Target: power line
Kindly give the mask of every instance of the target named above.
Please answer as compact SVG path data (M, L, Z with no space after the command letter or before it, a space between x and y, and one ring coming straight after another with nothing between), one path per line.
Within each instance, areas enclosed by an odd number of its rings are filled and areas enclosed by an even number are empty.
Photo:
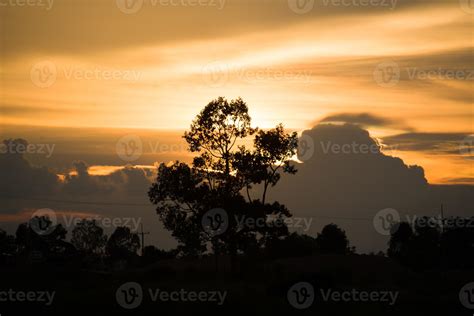
M140 203L125 203L103 202L93 202L73 200L52 199L42 198L16 197L12 196L0 196L2 198L20 200L37 201L44 202L65 203L87 205L93 205L116 206L144 206L148 207L153 205L150 204ZM345 220L358 221L372 221L374 218L362 217L351 217L329 216L307 216L312 218L327 219Z
M139 203L124 203L102 202L89 202L87 201L69 200L54 199L38 198L21 197L5 196L0 196L0 198L5 199L25 200L32 201L48 202L63 203L77 204L94 205L118 206L151 206L151 204Z
M141 232L139 232L139 235L141 235L141 254L143 257L144 253L144 249L145 245L144 247L145 241L145 235L149 235L151 233L149 232L144 232L143 228L143 224L141 222L140 226L141 228Z
M356 221L357 220L368 221L372 221L373 219L374 218L356 217L346 217L328 216L311 216L315 218L328 219L335 219L348 220L352 220Z

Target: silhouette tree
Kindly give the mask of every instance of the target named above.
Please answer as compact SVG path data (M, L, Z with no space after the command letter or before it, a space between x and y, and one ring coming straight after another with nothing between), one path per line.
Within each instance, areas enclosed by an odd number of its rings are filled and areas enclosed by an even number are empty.
M13 236L8 235L4 230L0 229L0 256L5 255L11 255L15 254L16 250L15 240Z
M335 224L327 224L318 235L316 239L317 248L319 253L324 254L345 254L349 253L354 252L354 249L349 247L349 242L346 235L345 231L341 229Z
M411 248L412 246L411 254L413 259L412 264L414 268L419 270L424 269L431 269L439 266L440 262L440 251L441 229L435 218L432 222L427 216L416 220L414 224L415 228L415 233L411 241Z
M287 225L238 225L237 218L250 219L254 224L258 219L261 224L270 221L282 223L284 218L291 215L284 205L275 202L271 204L266 203L265 199L268 187L276 185L282 172L295 173L296 171L289 161L296 153L297 145L297 134L285 134L282 125L268 131L260 131L256 128L252 128L247 106L242 99L228 101L221 97L210 102L198 115L191 125L190 131L183 134L191 152L200 153L194 159L191 166L177 161L171 164L159 166L157 178L149 190L150 201L157 206L156 211L164 225L180 243L178 249L185 255L199 255L207 250L207 245L210 241L214 253L228 253L249 252L263 246L269 239L288 234ZM217 235L203 229L202 220L207 212L220 207L226 214L226 230ZM251 199L249 190L255 185L261 183L264 187L261 199ZM241 143L256 133L253 150L249 150ZM244 190L247 194L247 201L242 194Z
M409 265L412 258L411 250L412 251L411 241L414 237L414 233L409 223L405 222L401 222L398 226L398 229L391 231L391 237L389 241L389 247L387 251L387 255L398 262L405 265Z
M474 218L471 217L466 219L460 218L452 218L448 219L447 223L459 223L459 225L453 224L447 224L441 238L441 250L440 252L443 257L443 262L446 267L452 268L463 269L474 268L474 228L471 223L474 223Z
M170 259L175 257L175 251L167 251L159 249L152 245L150 245L145 247L144 246L142 258L144 263L147 264L153 263L161 259Z
M400 223L398 229L392 232L389 243L388 256L402 264L417 270L423 270L438 267L440 262L440 251L441 229L437 223L428 217L423 217L418 219L411 225L405 222Z
M36 217L36 216L27 223L23 223L18 226L16 233L16 242L20 249L26 249L38 247L52 246L56 242L65 239L67 234L67 230L60 224L54 226L51 220L46 216ZM42 223L42 229L45 233L44 234L38 233L37 223Z
M278 183L280 176L279 169L286 173L295 174L297 169L291 163L291 159L296 153L298 145L297 133L292 133L291 135L285 134L283 125L279 124L276 128L268 131L259 130L254 140L254 146L255 150L253 152L246 150L244 146L239 147L239 152L235 153L234 165L237 171L237 175L240 176L245 184L249 200L251 201L249 190L253 184L258 184L263 182L263 191L261 201L264 205L266 201L266 196L269 185L274 186Z
M437 268L443 266L453 268L470 268L474 267L474 229L468 225L448 225L444 228L444 223L440 223L436 218L423 217L418 219L413 223L413 227L408 223L404 222L400 223L399 228L392 232L387 253L389 257L406 266L416 270L423 270ZM471 219L455 218L450 218L449 223L469 223Z
M106 246L106 252L111 258L116 259L128 259L136 255L137 251L140 247L140 243L139 236L136 234L131 232L129 227L117 227L108 240Z
M283 239L274 239L270 242L266 248L266 254L271 258L298 257L308 256L316 254L318 250L318 246L315 238L307 235L300 235L295 232Z
M102 254L104 251L104 247L107 241L107 237L104 233L102 228L97 225L95 220L90 220L84 219L77 224L72 231L71 243L75 246L77 250L81 251L89 255L96 254Z
M39 253L46 259L53 261L63 261L72 259L75 255L76 251L73 245L65 241L67 231L61 224L53 225L52 221L46 216L39 217L34 217L27 223L23 223L18 226L16 233L16 243L18 248L18 252L23 256L28 256L34 253ZM39 231L38 228L38 223L40 223L43 230Z
M413 224L413 228L410 224L403 222L398 225L398 229L392 231L389 243L389 248L387 252L389 257L407 266L417 270L421 270L433 268L439 266L441 229L436 222L427 217L423 217L417 219Z
M200 162L206 163L202 167L215 171L221 171L227 185L231 184L230 177L233 153L232 151L237 141L255 133L256 129L251 128L251 118L248 112L248 107L242 99L233 100L229 103L226 99L221 97L212 101L206 106L192 123L189 132L185 132L184 137L188 144L191 152L200 152L204 150Z

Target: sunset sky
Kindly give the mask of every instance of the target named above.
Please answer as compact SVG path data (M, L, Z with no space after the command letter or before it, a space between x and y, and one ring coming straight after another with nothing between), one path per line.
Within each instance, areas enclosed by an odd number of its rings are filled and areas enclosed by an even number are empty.
M17 6L14 1L0 7L0 90L0 132L8 137L29 136L27 126L43 127L42 132L54 131L53 127L79 128L85 140L88 128L115 129L133 128L184 131L197 113L212 99L222 96L232 99L240 96L247 102L255 125L268 129L281 121L288 128L301 131L321 122L345 122L361 124L384 143L390 139L391 154L401 157L407 164L422 165L430 183L471 183L474 177L472 162L458 152L460 146L473 131L473 8L464 0L374 0L370 6L367 1L225 0L113 0L59 1L44 1L44 6ZM39 137L36 131L30 138Z

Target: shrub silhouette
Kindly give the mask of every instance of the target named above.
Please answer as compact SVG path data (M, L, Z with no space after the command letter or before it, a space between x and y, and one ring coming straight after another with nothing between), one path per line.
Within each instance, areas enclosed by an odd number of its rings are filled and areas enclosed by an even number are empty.
M126 227L117 227L108 240L106 246L106 253L113 259L129 259L137 254L137 251L140 247L140 241L138 235L130 231L130 228Z
M0 229L0 256L5 255L11 255L15 254L16 250L15 240L13 236L8 235L4 230Z
M388 256L404 265L417 270L423 270L437 268L470 268L474 267L474 229L468 225L472 220L457 217L444 220L442 224L435 218L424 217L418 219L411 225L406 222L400 223L398 229L392 232L389 243ZM445 223L459 223L452 225Z
M90 255L97 254L103 254L105 245L107 240L107 236L104 233L102 228L98 226L95 220L90 220L84 219L77 224L72 231L72 235L71 242L76 248L78 250Z
M316 239L317 248L319 253L324 254L347 254L355 251L349 247L349 242L346 235L345 231L341 229L335 224L327 224L318 235Z

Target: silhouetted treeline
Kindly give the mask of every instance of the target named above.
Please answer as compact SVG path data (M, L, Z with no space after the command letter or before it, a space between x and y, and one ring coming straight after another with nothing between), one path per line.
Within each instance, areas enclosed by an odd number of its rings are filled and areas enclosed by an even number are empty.
M37 263L60 264L71 263L85 267L97 269L123 269L130 265L135 266L151 264L162 259L167 259L189 257L197 257L193 255L184 256L178 249L166 251L150 245L143 248L143 254L139 251L141 246L138 234L132 231L127 227L117 227L109 237L105 235L102 228L98 226L95 220L82 220L73 228L71 240L66 242L67 230L60 224L53 227L51 221L46 217L39 218L35 217L30 222L20 224L17 229L16 236L12 236L0 229L0 255L2 264ZM336 225L332 224L326 226L316 238L310 236L293 233L284 238L271 240L266 247L247 254L248 256L272 259L288 257L299 257L317 254L348 254L354 251L350 246L345 232ZM38 231L33 223L43 221L43 231ZM209 253L198 257L213 255Z
M37 232L31 222L20 224L14 237L0 229L0 264L5 265L38 264L62 265L68 264L83 268L102 270L116 270L149 265L164 259L197 257L192 255L185 256L177 249L166 251L151 245L145 246L141 255L140 250L140 241L137 234L126 227L118 227L108 238L94 220L83 219L73 229L70 241L66 241L67 231L60 223L43 235ZM400 223L392 232L387 253L388 257L411 269L418 271L436 269L467 269L474 268L474 228L469 224L473 219L451 218L449 221L458 225L425 225L432 220L426 217L416 220L413 225L405 222ZM355 250L350 244L344 231L334 224L329 224L315 237L293 233L283 238L274 239L264 247L247 254L240 254L241 257L257 258L265 260L330 254L345 255L353 254ZM47 218L35 219L31 221L40 220L47 224L50 223ZM202 258L213 254L209 253L196 258Z
M344 231L334 224L329 224L315 237L290 232L285 220L292 217L290 210L278 201L269 202L267 196L270 189L277 186L283 174L294 175L297 171L294 160L298 147L297 133L286 133L282 124L278 124L275 128L266 130L253 127L247 104L240 98L230 101L220 96L206 105L192 122L190 128L183 136L187 143L189 151L196 154L191 164L178 161L159 165L157 175L148 192L149 201L155 205L158 218L178 242L177 249L165 251L153 246L142 247L138 234L127 227L118 227L108 238L95 221L82 220L73 228L70 242L66 241L67 230L61 225L53 225L48 217L35 217L28 223L20 224L14 238L0 230L0 255L3 263L24 262L73 263L82 267L97 269L124 269L130 266L148 265L163 259L188 257L201 258L212 255L239 256L249 258L272 259L332 254L344 256L355 252ZM469 219L453 218L439 224L427 218L420 218L411 225L402 222L393 229L387 252L388 256L401 264L416 270L440 268L474 268L474 226ZM244 144L250 140L253 144L248 149Z
M474 267L474 218L469 218L451 217L451 218L440 220L437 218L423 217L414 221L413 226L406 222L399 223L392 232L387 253L389 257L408 267L418 270L423 270L439 268L454 269L470 268Z

